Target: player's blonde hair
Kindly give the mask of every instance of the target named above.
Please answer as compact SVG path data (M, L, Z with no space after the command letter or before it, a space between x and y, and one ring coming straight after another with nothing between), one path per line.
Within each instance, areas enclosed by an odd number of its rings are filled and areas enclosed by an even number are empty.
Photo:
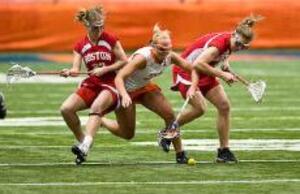
M151 41L152 44L157 44L160 39L171 39L170 36L170 31L166 30L161 30L158 24L155 24L153 28L153 33Z
M95 7L88 9L83 8L77 12L75 16L75 20L76 20L88 27L89 26L94 23L97 22L105 23L104 22L105 16L103 7L101 6L95 6Z
M237 26L235 30L235 34L236 33L241 36L248 42L253 41L251 40L255 37L254 36L253 28L255 24L263 19L264 19L264 17L260 15L255 15L251 14L251 15L243 19Z

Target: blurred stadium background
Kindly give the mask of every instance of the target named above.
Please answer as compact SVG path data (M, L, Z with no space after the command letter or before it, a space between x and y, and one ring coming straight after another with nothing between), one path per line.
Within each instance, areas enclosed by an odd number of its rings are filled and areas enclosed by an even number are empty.
M6 98L7 118L0 121L0 193L160 193L256 193L300 193L300 102L299 98L300 90L300 33L300 1L294 0L113 0L0 0L0 90ZM75 42L85 34L84 28L73 20L76 11L83 7L89 7L97 4L103 4L107 12L106 29L119 37L122 44L128 53L146 44L151 36L151 29L156 22L171 31L174 45L179 52L196 38L206 33L232 30L241 19L251 13L261 14L267 18L256 26L257 36L251 49L232 56L232 67L246 77L252 80L262 79L268 81L267 95L263 104L255 104L240 84L230 87L225 86L232 103L232 147L241 161L238 165L218 165L213 163L217 141L215 126L215 111L211 105L205 116L185 126L183 130L184 143L191 156L201 162L195 166L181 166L175 164L173 153L164 154L156 146L156 132L162 125L160 118L139 106L135 139L129 142L118 139L104 130L100 130L87 164L79 167L74 166L70 147L74 142L74 138L61 119L59 112L60 105L69 94L74 91L80 79L66 79L55 77L40 76L11 85L6 84L5 74L11 62L18 62L28 66L35 70L60 70L70 66L72 59L72 49ZM176 111L183 104L178 94L168 90L171 80L170 69L164 75L156 80L164 90ZM84 122L87 118L87 111L80 113Z

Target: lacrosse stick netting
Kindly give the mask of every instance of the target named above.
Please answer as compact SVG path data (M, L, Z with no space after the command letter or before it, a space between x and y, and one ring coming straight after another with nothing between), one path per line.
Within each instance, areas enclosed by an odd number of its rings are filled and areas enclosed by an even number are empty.
M265 92L267 86L265 81L260 80L256 82L250 82L244 78L230 70L229 72L230 72L246 87L248 91L251 95L255 102L259 103L260 102L261 102L264 96Z
M267 86L265 81L260 80L258 81L253 83L249 83L249 86L248 84L247 88L252 97L257 103L262 101L263 98L265 93L265 90Z
M12 83L22 78L29 78L36 75L36 72L35 72L31 69L28 67L22 67L21 65L17 64L16 64L9 68L6 75L7 81L7 83Z

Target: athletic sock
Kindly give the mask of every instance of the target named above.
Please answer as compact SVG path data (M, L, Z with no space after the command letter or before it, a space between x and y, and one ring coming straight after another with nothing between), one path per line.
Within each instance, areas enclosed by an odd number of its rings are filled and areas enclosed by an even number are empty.
M93 137L89 135L87 135L83 140L83 142L79 145L79 149L81 150L86 154L88 153L89 149L91 146L93 141Z

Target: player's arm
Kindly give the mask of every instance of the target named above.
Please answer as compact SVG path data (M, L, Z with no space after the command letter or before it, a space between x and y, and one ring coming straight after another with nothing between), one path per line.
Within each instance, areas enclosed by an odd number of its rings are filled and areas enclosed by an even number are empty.
M126 64L128 60L124 50L120 42L121 41L117 41L113 50L114 53L116 57L116 62L112 65L106 67L108 72L113 71L119 70L120 69Z
M131 99L125 87L125 80L134 72L139 69L141 69L145 68L146 64L146 60L144 56L138 54L136 55L135 55L133 59L119 71L115 79L115 83L116 87L120 94L122 98L122 106L126 108L127 107L132 103Z
M226 59L225 60L223 64L222 63L221 69L224 71L230 72L230 66L228 58Z
M192 69L191 74L191 79L192 83L188 90L186 95L187 95L188 98L192 98L194 97L196 92L198 89L199 76L196 70L197 69Z
M191 71L192 69L192 64L187 61L180 56L176 53L175 52L171 52L171 59L172 63L178 66L187 71Z
M73 61L71 69L63 69L60 73L60 75L64 77L68 77L70 76L74 77L78 76L81 68L82 57L78 52L74 51L73 52Z
M112 72L121 69L127 62L127 57L123 48L120 42L118 41L117 41L114 47L113 52L116 57L116 62L113 64L109 66L105 66L93 69L91 73L92 74L99 76L100 76L109 72Z
M197 57L193 64L193 68L194 68L199 72L212 76L218 77L222 79L228 83L232 83L232 82L236 81L236 78L230 73L220 70L209 65L213 60L219 56L219 50L215 47L210 47L206 49L205 49L202 54Z

